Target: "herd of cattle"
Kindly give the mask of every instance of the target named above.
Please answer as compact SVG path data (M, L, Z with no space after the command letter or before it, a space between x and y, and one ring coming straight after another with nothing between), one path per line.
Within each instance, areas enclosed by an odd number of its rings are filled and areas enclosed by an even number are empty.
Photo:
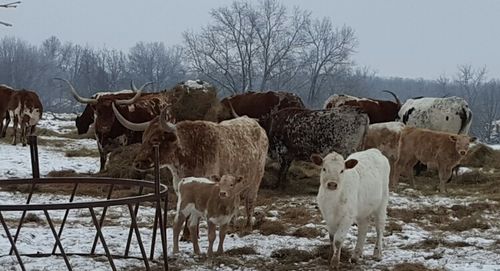
M246 209L247 226L251 228L253 211L268 155L280 163L278 187L286 187L288 170L293 160L309 160L322 167L318 197L318 204L328 226L334 252L331 263L338 265L342 241L348 229L355 221L358 225L358 240L353 259L361 256L367 229L368 217L374 214L377 227L377 241L374 255L380 258L389 187L396 189L401 174L413 179L413 167L419 162L439 171L439 190L445 193L445 184L468 150L469 144L476 139L467 135L472 121L472 113L466 101L460 97L408 99L403 105L394 93L387 91L396 101L379 100L342 95L331 95L320 110L308 109L297 95L283 91L249 92L235 95L219 100L215 88L202 80L181 82L171 89L155 93L144 93L147 83L138 89L131 82L131 90L107 93L101 92L89 98L82 97L68 80L55 78L67 83L71 93L76 100L86 105L84 112L76 119L78 134L87 133L90 126L94 126L95 136L100 155L100 169L105 171L107 155L119 146L142 143L133 165L138 170L148 170L154 166L154 145L160 145L160 164L169 168L173 177L173 186L178 198L177 213L174 224L174 251L178 251L178 240L180 229L186 218L196 254L200 252L197 241L197 227L202 216L207 218L209 229L210 255L215 237L215 225L221 226L218 253L223 251L222 245L226 229L242 199ZM38 97L33 91L17 90L0 84L0 128L4 137L10 118L14 123L14 135L20 122L22 143L26 144L25 136L28 131L32 133L42 114L42 107ZM7 125L2 127L4 117Z

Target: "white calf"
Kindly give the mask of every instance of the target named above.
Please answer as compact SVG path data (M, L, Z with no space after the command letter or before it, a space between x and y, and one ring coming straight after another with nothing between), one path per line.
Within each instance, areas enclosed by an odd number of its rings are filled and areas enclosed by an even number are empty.
M382 255L382 241L386 218L386 209L388 204L390 167L388 159L377 149L370 149L352 154L346 160L339 154L334 152L329 154L324 158L318 155L312 155L311 160L316 164L322 166L319 191L317 197L319 208L328 228L332 245L333 254L330 263L331 267L338 267L339 263L342 243L349 229L356 222L358 226L358 237L354 253L350 259L355 262L363 253L363 248L369 224L369 218L373 215L375 219L377 238L374 254L375 259L380 259Z

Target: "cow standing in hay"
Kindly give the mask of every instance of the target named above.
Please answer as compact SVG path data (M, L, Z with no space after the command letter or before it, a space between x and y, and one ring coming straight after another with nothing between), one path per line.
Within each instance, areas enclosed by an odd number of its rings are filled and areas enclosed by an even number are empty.
M355 262L361 257L369 225L370 217L374 217L377 235L374 253L374 257L380 260L382 256L383 240L389 194L389 184L390 166L386 157L378 149L370 149L354 153L344 160L343 156L334 152L323 158L318 155L312 155L311 160L322 168L320 175L320 186L317 197L318 206L325 221L329 232L332 249L331 267L338 268L343 241L349 229L355 222L358 226L358 237L355 249L350 260Z
M263 176L268 147L268 139L265 132L255 120L247 117L241 117L219 123L204 121L182 121L175 124L169 122L163 111L160 116L145 125L148 128L144 131L141 149L134 161L135 169L144 170L153 168L154 145L160 145L160 164L168 167L172 173L174 190L178 194L178 186L181 179L194 176L199 177L207 177L218 175L230 174L234 176L243 176L243 180L249 184L242 195L245 204L247 216L247 227L251 228L254 207L259 187ZM121 116L122 121L126 126L135 124L129 122Z
M333 151L340 153L345 156L361 149L364 138L368 129L369 121L368 116L357 108L346 106L341 107L328 110L315 110L292 108L280 110L269 118L268 131L271 157L278 160L280 166L278 187L285 188L287 181L287 172L293 160L299 160L308 161L310 156L315 153L325 155Z
M378 123L394 121L398 117L398 113L401 107L401 103L396 94L390 91L385 90L382 92L386 92L390 94L394 97L395 101L379 100L378 99L360 98L343 94L339 95L335 94L329 97L325 102L323 109L329 109L334 108L345 105L358 107L364 111L369 117L371 124Z
M21 131L20 139L23 146L27 146L27 135L31 135L34 134L36 125L42 116L43 110L43 106L38 96L35 92L23 89L23 90L14 91L10 96L9 102L7 107L10 119L6 120L5 129L6 131L11 118L13 122L13 137L12 144L17 145L17 130L19 124Z
M439 174L439 190L442 194L446 192L445 185L446 181L451 178L452 171L466 155L469 149L469 144L477 139L476 138L467 136L416 128L414 127L405 127L401 134L399 142L399 156L395 166L394 175L390 178L395 180L393 185L397 185L400 174L402 173L410 177L412 186L415 186L413 172L413 168L419 161L431 168L437 169Z

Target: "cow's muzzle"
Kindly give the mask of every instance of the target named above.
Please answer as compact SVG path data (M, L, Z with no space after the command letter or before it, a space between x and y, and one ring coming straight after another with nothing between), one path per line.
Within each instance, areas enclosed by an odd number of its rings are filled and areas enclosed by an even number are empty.
M329 182L327 183L327 187L329 190L333 190L331 191L337 190L338 186L339 185L335 182Z

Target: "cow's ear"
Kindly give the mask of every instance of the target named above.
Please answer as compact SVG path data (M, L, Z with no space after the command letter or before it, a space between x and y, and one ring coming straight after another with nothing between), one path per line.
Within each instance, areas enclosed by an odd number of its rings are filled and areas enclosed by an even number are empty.
M469 143L470 141L471 143L476 141L477 139L477 137L470 137L469 139Z
M456 142L458 138L457 137L456 135L450 135L450 137L449 137L451 141Z
M345 162L345 169L351 169L355 167L357 165L358 161L359 160L354 159L350 159L346 161Z
M312 154L310 157L311 161L315 164L319 166L321 166L323 162L323 158L318 154Z
M212 175L210 178L211 180L215 182L219 182L220 180L220 176L218 175Z

